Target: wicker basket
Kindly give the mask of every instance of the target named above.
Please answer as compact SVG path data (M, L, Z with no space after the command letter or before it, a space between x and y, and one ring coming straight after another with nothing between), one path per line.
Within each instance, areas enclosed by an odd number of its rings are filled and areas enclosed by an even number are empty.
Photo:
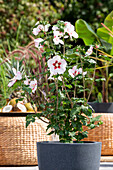
M35 123L31 124L26 128L25 127L26 121L26 117L2 117L4 116L0 117L0 165L24 165L37 165L37 154L36 143L37 141L41 141L52 140L52 137L46 134L46 127L47 125L43 122L41 120L37 119Z
M108 156L106 155L111 156L113 156L113 113L94 113L94 115L93 113L94 117L99 115L103 115L101 116L101 120L103 121L103 124L98 127L96 127L96 128L89 131L89 134L87 139L84 140L89 141L95 141L102 142L102 150L101 155Z

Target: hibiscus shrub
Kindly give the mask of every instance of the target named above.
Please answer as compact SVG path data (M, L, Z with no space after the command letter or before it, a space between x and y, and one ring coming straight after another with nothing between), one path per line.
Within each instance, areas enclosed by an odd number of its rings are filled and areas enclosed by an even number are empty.
M36 23L33 30L33 34L38 37L34 41L35 46L41 53L41 63L44 65L37 65L41 71L36 73L35 75L29 75L29 71L27 66L25 62L25 72L23 73L18 70L12 69L14 76L9 82L9 86L14 87L18 87L18 86L22 88L22 95L26 96L29 103L29 100L32 104L36 104L37 107L40 106L42 112L40 113L36 112L34 108L35 114L33 115L28 115L26 118L26 126L28 126L30 122L34 122L36 117L37 117L48 124L47 129L52 129L50 134L54 133L60 136L59 137L60 141L65 142L72 142L73 138L74 140L79 141L88 135L87 130L95 127L102 123L99 120L100 116L93 118L92 115L92 110L87 103L88 99L90 96L94 79L96 62L90 58L90 54L94 53L92 45L86 52L80 46L76 47L71 43L77 39L79 35L75 32L75 28L70 22L58 21L56 25L51 26L48 22L44 21L44 22L41 21ZM91 85L90 89L86 86L89 80ZM43 99L41 103L40 102L41 97ZM39 64L40 60L36 63ZM86 129L82 128L86 126Z
M78 36L72 24L68 22L58 21L57 24L51 27L47 22L40 22L36 23L35 27L33 30L34 35L38 38L34 40L36 48L43 50L42 57L46 58L48 70L43 74L47 76L49 81L49 90L47 94L44 90L44 100L45 102L41 105L42 109L42 113L37 113L33 115L28 115L26 119L26 126L28 126L30 122L34 122L36 117L40 118L40 119L49 124L48 125L47 129L51 128L53 130L49 134L55 133L59 135L60 141L65 142L70 142L75 138L77 142L88 136L87 130L94 128L102 123L99 120L100 116L93 118L92 115L92 110L87 103L91 93L92 87L94 80L96 61L90 58L90 56L93 52L93 47L91 46L86 52L79 46L75 48L71 41L75 41ZM86 86L89 80L91 85L90 89ZM84 130L83 126L87 128ZM97 59L97 56L93 58Z

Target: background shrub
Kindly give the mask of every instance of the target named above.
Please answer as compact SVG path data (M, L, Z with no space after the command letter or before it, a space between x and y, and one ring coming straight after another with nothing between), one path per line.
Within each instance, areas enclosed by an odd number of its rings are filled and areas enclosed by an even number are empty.
M23 46L28 44L31 40L29 35L32 35L32 29L37 20L49 20L50 23L54 22L58 19L69 21L73 24L74 24L77 19L81 18L85 20L89 23L95 28L99 27L101 22L103 21L105 17L112 9L113 4L113 0L105 1L107 0L53 0L15 0L0 0L0 14L1 12L0 19L0 44L2 44L9 52L10 48L9 49L8 46L12 48L12 50L18 46L19 45Z
M60 11L56 10L51 4L49 1L50 0L16 0L0 0L0 14L1 12L0 19L0 42L5 48L9 50L8 47L9 43L12 49L13 49L20 45L24 46L24 45L28 44L31 39L30 39L29 35L31 35L33 26L37 21L38 20L47 20L51 22L55 21L56 19L60 18Z

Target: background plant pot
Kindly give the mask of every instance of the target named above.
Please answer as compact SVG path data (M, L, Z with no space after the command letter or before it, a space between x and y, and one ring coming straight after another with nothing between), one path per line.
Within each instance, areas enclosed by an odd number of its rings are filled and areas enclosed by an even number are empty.
M79 170L99 170L100 163L101 149L101 142L94 142L76 143L69 143L51 142L37 142L37 146L38 162L39 170Z
M113 103L97 103L89 102L88 104L92 106L95 111L95 113L113 113Z

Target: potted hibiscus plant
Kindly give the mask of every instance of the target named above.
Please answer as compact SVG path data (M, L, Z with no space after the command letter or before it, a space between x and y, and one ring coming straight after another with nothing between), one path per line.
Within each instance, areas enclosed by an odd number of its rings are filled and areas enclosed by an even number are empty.
M101 142L84 142L83 139L88 136L89 129L93 129L101 124L100 116L94 117L92 115L92 108L88 105L87 100L87 96L91 94L92 87L94 80L95 71L96 63L93 59L90 59L90 52L93 47L91 46L87 52L80 46L76 47L73 42L78 38L78 34L75 32L74 27L70 22L58 21L56 25L52 26L46 22L41 21L36 23L33 34L38 37L34 40L35 44L35 47L42 51L42 60L45 61L45 70L40 73L41 76L40 79L44 76L49 80L42 85L44 90L40 90L41 86L37 86L38 76L28 77L26 72L26 79L23 74L21 80L17 79L16 84L20 83L25 94L29 94L34 93L39 89L43 96L43 102L40 106L42 111L39 113L35 111L35 114L27 115L26 120L26 127L32 122L34 122L36 117L47 123L47 130L50 129L49 135L53 134L58 136L59 141L49 141L37 142L38 164L40 170L63 170L61 169L70 170L74 169L77 170L99 170L101 150ZM90 89L86 86L88 81L92 81ZM93 76L91 79L91 74Z

